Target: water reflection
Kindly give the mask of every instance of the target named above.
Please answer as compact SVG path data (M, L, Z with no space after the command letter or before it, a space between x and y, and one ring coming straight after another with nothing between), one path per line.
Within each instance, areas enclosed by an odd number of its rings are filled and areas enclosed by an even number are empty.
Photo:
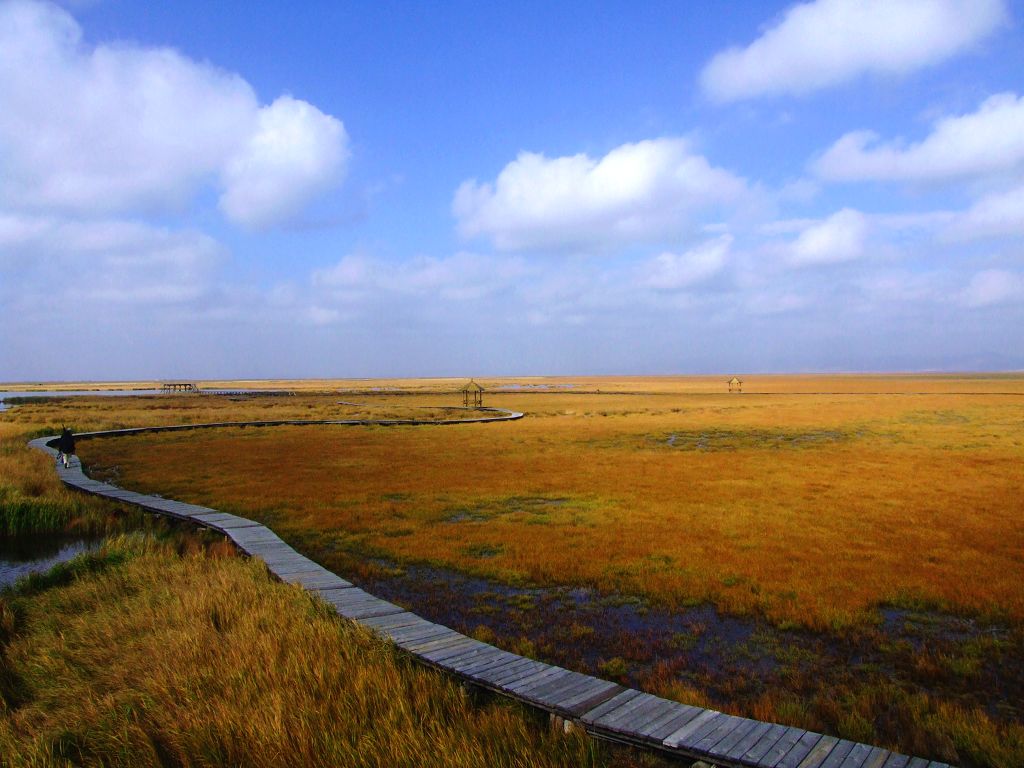
M57 564L65 562L82 553L98 549L103 539L99 536L92 537L57 535L34 535L5 538L0 538L0 588L12 585L20 578L31 573L45 572Z

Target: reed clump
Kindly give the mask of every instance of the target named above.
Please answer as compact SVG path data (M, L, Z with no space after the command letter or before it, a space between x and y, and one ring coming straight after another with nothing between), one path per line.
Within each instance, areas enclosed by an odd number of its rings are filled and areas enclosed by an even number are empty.
M329 607L296 588L272 582L259 562L198 552L181 556L174 545L140 533L111 538L101 550L68 567L75 575L51 583L26 584L0 597L0 760L1 765L246 766L340 765L353 766L583 766L603 764L599 751L581 736L560 737L539 728L517 707L496 702L478 706L452 681L437 673L417 667L382 640L337 618Z

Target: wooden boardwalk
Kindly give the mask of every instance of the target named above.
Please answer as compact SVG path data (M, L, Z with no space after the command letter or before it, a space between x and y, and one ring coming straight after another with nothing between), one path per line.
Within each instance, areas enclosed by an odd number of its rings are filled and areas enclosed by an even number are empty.
M322 598L340 614L387 638L419 660L463 679L575 723L593 737L649 748L686 759L703 760L717 765L756 768L950 768L944 764L793 727L762 722L671 701L605 680L513 654L461 634L368 593L295 551L271 530L251 520L204 507L129 491L86 477L76 456L68 469L56 465L61 480L70 487L222 532L247 554L262 559L270 571L282 581L299 585ZM522 414L491 408L498 416L447 422L272 421L236 422L127 429L77 434L80 439L199 428L315 424L438 424L521 419ZM44 437L31 441L30 445L57 457L57 451L48 445L57 437Z

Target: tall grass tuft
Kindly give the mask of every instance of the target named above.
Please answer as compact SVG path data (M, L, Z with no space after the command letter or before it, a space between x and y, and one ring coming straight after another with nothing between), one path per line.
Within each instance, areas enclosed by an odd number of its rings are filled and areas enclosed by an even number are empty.
M111 539L101 550L66 567L62 578L25 584L0 599L0 763L7 766L74 764L123 766L322 765L371 766L588 766L602 763L601 753L582 736L559 737L536 726L521 708L497 702L476 707L455 682L435 672L414 666L389 644L337 618L327 606L297 588L271 582L261 564L232 557L180 556L172 545L134 533Z

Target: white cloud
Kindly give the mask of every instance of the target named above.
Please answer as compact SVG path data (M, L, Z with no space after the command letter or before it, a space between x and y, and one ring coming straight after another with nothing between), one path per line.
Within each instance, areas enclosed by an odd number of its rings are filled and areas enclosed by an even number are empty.
M1004 174L1024 165L1024 98L1011 93L1002 93L988 97L974 113L943 118L936 123L931 133L923 141L908 146L900 142L879 143L877 134L869 131L859 131L845 134L813 164L814 171L824 179L846 181L874 180L897 181L938 181L976 176Z
M746 48L733 47L715 55L699 76L702 88L711 98L723 102L768 95L802 94L839 84L868 73L901 75L938 63L977 44L1005 22L1007 14L1003 0L819 0L790 7L777 22Z
M861 213L853 209L845 208L823 220L807 225L788 247L788 262L796 266L805 266L845 262L860 258L864 253L865 242L868 231L868 219Z
M691 153L688 141L677 138L662 138L618 146L598 161L584 154L554 158L524 151L501 171L494 183L464 182L455 193L452 209L463 237L489 236L499 250L601 248L613 244L652 241L687 230L693 212L737 199L746 191L745 181L727 171L712 166L704 157Z
M347 139L341 123L306 103L285 96L262 108L251 86L239 76L192 60L169 48L146 48L125 44L89 46L82 41L82 30L68 13L53 5L18 0L0 5L0 190L0 204L24 210L100 214L176 209L185 205L205 184L225 184L222 208L230 218L251 227L280 222L343 173Z
M58 300L62 301L152 305L182 304L199 299L211 289L214 269L222 258L222 249L213 238L194 231L175 231L138 222L117 220L67 221L57 217L7 214L0 217L0 275L4 275L3 283L5 298L10 301Z
M256 130L241 149L227 163L223 170L224 193L220 201L221 208L229 218L249 226L262 227L293 217L308 200L334 183L338 170L347 161L346 135L341 122L304 102L286 96L259 110Z
M1014 302L1024 302L1024 277L1020 274L998 269L989 269L976 273L961 294L961 301L969 307L983 307Z
M672 291L690 287L705 281L720 272L726 264L733 239L730 235L724 235L716 239L705 243L682 254L666 252L657 256L645 265L643 283L657 290Z
M311 280L314 288L340 299L354 301L389 294L425 296L454 301L477 300L514 287L528 271L524 263L517 259L498 258L461 252L444 258L420 256L403 262L393 263L361 254L346 255L331 267L313 272Z
M1009 190L989 194L976 201L967 211L956 217L944 232L945 238L953 240L964 240L987 237L1014 236L1024 236L1024 185Z

